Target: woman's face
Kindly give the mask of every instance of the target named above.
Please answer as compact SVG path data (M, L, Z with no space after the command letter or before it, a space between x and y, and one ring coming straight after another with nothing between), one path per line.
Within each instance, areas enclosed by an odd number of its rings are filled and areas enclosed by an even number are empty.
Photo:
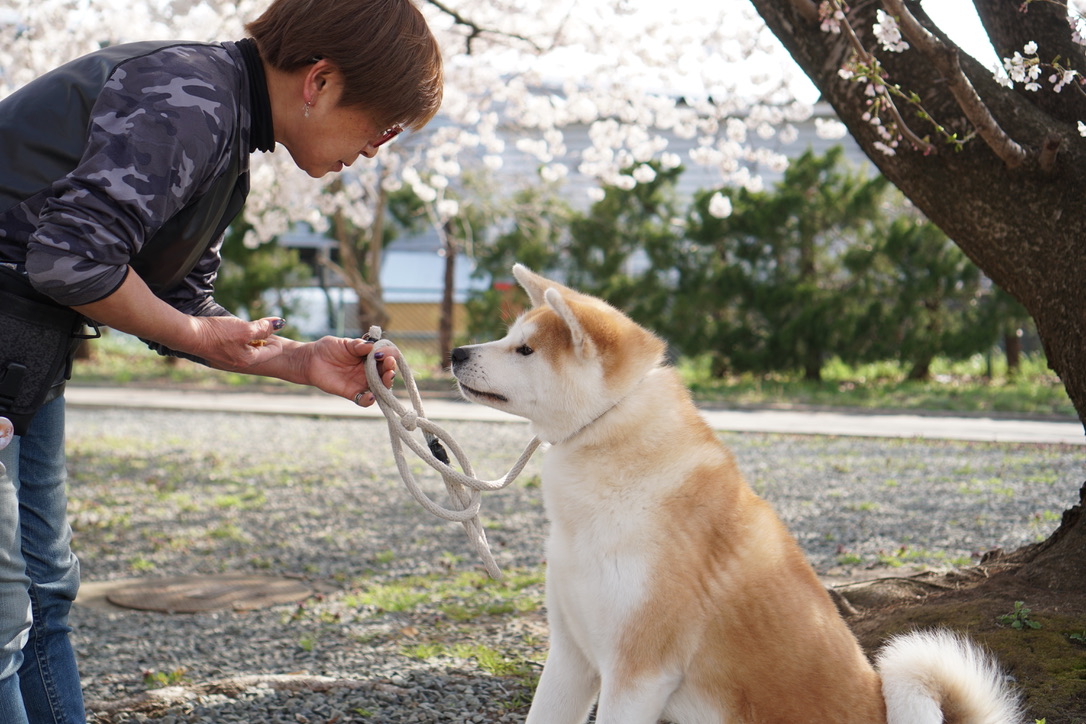
M377 128L364 110L338 106L321 108L313 107L302 125L303 129L289 149L296 164L312 177L318 178L330 172L338 172L354 163L360 155L369 158L375 157L379 146L399 133L397 129Z
M338 105L342 90L338 73L334 72L319 80L313 87L307 109L299 109L291 136L284 143L296 164L310 176L319 178L330 172L338 172L354 163L360 155L373 159L381 145L395 137L401 130L397 127L390 129L377 126L368 112L361 108Z

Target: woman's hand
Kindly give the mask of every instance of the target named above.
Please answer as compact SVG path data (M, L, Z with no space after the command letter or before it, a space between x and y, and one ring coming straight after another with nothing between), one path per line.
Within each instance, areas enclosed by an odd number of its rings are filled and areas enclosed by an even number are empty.
M274 317L264 318L251 322L230 316L216 317L189 317L194 328L187 348L179 350L205 360L209 366L226 371L248 372L253 366L265 362L282 353L282 339L272 335L286 325L283 319Z
M195 317L182 313L155 296L135 272L130 269L123 283L113 293L99 301L73 308L98 323L162 345L169 349L196 357L219 369L245 371L272 358L282 350L271 349L274 332L282 327L283 321L277 318L266 318L250 322L232 316L214 317Z
M273 335L283 324L283 319L267 318L249 322L230 317L200 317L194 318L201 327L201 349L194 351L211 365L220 369L277 378L318 388L325 392L349 399L366 408L375 402L365 371L366 356L373 352L374 343L361 339L352 339L327 336L313 342L303 343ZM396 374L398 350L393 346L384 346L375 353L381 382L390 389Z
M369 354L374 353L381 382L387 388L391 388L397 371L397 358L401 352L393 346L383 346L378 352L373 352L374 343L361 339L349 339L327 336L318 340L301 345L289 353L297 357L305 376L305 383L329 393L349 399L364 407L372 405L375 401L365 370L365 359Z

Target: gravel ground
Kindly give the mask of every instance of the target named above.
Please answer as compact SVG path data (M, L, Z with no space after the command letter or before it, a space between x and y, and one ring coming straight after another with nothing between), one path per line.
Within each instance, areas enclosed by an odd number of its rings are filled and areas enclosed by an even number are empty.
M303 602L248 611L174 615L114 608L89 601L77 603L72 620L91 722L323 723L340 722L521 722L547 650L541 560L545 530L538 481L539 453L515 485L483 497L483 520L505 578L501 584L488 584L460 526L432 518L409 497L395 470L383 421L352 421L235 414L69 409L71 516L86 586L139 577L249 573L297 576L319 592ZM874 568L961 565L995 546L1010 549L1049 535L1063 509L1074 503L1084 475L1081 447L744 434L723 434L754 488L774 504L822 575L854 575ZM447 423L483 478L503 474L528 440L527 426L517 424ZM437 491L441 483L431 476L425 484Z

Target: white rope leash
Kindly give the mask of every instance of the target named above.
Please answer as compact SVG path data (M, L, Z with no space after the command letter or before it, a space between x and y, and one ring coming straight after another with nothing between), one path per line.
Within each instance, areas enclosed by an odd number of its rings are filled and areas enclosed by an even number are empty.
M409 492L422 507L438 518L463 523L471 542L491 577L500 580L501 573L490 550L479 516L482 491L499 490L511 484L522 471L541 441L533 437L512 467L503 477L488 482L476 478L469 460L459 445L444 429L424 416L421 397L406 360L398 357L398 369L409 395L413 409L407 409L381 382L374 353L384 347L395 347L391 341L381 339L382 330L375 326L370 328L368 338L377 340L365 363L368 385L387 421L393 453L400 474ZM421 459L441 474L454 507L445 507L435 502L422 491L407 463L403 450L404 442ZM441 443L449 449L463 472L458 471L449 463ZM423 445L413 433L417 429L422 431L428 444Z

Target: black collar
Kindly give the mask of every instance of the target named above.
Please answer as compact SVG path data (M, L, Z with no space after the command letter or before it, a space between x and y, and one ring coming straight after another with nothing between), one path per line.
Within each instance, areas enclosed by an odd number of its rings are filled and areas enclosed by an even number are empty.
M273 151L275 144L269 93L262 62L255 43L248 37L235 43L241 53L249 82L250 102L250 111L252 122L250 133L250 153L256 150L267 152Z

